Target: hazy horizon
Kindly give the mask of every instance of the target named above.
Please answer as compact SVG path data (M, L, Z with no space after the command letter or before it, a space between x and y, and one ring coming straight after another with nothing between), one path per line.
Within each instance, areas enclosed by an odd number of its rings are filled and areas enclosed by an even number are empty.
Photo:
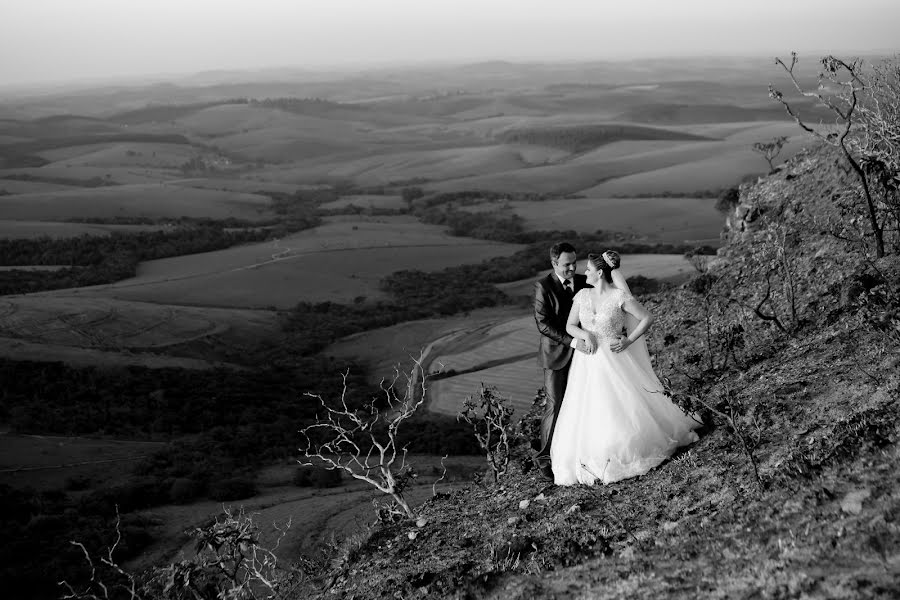
M641 58L784 55L794 50L804 54L839 53L896 53L895 26L900 20L900 4L892 0L858 0L848 15L845 4L830 0L762 0L710 4L701 0L636 0L625 5L605 6L585 0L564 0L551 4L534 0L462 0L424 3L411 0L334 0L328 4L308 1L262 0L252 5L230 1L196 0L137 0L125 3L114 0L43 0L33 3L0 0L0 81L7 88L129 79L180 77L202 72L281 69L348 70L381 67L469 63L496 60L531 62L617 61Z

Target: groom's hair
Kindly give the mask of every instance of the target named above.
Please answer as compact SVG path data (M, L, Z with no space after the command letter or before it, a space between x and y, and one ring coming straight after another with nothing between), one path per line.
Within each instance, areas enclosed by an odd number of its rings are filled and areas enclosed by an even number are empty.
M576 253L576 250L574 246L567 242L559 242L550 247L550 256L552 261L557 261L559 257L562 253Z

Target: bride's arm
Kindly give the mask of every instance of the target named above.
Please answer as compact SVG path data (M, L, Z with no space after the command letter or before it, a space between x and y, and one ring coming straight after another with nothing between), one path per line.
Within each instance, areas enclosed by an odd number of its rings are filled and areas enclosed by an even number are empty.
M641 337L649 328L654 320L654 316L638 301L630 297L622 304L622 310L636 318L639 322L635 328L629 333L627 337L620 337L617 342L613 343L610 347L613 352L621 352L627 348Z
M610 274L611 276L612 282L615 287L623 291L629 295L631 295L630 289L625 278L622 274L620 269L617 268L612 270Z
M580 327L579 306L579 302L577 297L571 308L567 319L566 328L566 332L574 338L582 340L586 345L588 353L592 353L595 346L592 336L589 332Z

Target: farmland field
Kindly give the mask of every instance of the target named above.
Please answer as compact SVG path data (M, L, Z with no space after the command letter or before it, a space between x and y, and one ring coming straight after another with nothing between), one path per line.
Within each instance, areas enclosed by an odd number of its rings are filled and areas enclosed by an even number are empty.
M278 335L277 317L272 312L188 307L122 301L85 296L75 291L61 291L51 295L17 296L0 298L0 355L10 358L38 360L59 360L75 365L98 364L137 364L151 366L180 366L186 368L208 368L218 363L211 343L237 347L254 339L261 340ZM199 340L206 341L208 356L204 357L166 356L169 348Z
M715 200L710 198L672 197L646 197L626 198L589 197L557 199L542 201L507 201L489 202L461 208L470 212L489 211L498 211L502 214L514 214L522 217L526 230L572 230L584 233L592 233L599 230L631 233L652 242L719 244L718 232L723 224L723 215L714 208Z
M0 239L25 239L45 237L58 238L66 238L87 235L101 236L108 235L112 232L134 232L160 230L160 226L144 225L129 225L95 224L67 222L46 221L10 220L0 220Z
M77 477L89 479L95 484L115 479L128 473L136 461L161 448L164 443L157 442L131 441L58 436L18 435L8 433L0 433L0 483L17 487L31 486L39 490L63 489L67 480Z
M188 145L176 144L129 142L115 142L93 145L73 146L43 151L38 154L51 162L49 166L78 167L84 166L93 167L139 167L176 169L197 154L197 150Z
M56 221L83 218L147 217L154 218L202 217L221 219L231 217L252 220L262 220L270 217L270 198L258 195L178 187L159 183L155 184L138 184L38 193L31 193L0 196L0 213L5 219L33 221L39 220Z
M320 208L327 210L334 209L341 209L351 207L385 209L403 209L407 207L407 203L399 196L375 195L351 195L342 197L337 200L320 205Z
M407 217L369 219L362 217L351 220L332 220L317 228L300 232L273 242L241 246L213 252L146 262L141 265L137 277L114 284L84 290L84 295L151 302L243 308L290 308L300 301L350 301L359 296L374 299L385 297L379 286L380 279L395 271L405 269L433 270L480 261L490 257L510 255L521 249L520 245L487 242L449 236L436 226L426 226Z

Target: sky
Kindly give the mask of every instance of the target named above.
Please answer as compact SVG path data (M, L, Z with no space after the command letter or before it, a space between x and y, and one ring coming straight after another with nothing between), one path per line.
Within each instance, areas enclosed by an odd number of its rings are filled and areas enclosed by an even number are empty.
M431 62L600 60L670 56L788 55L793 49L801 53L900 52L896 31L900 22L900 0L74 0L0 0L0 85L91 80L272 67L351 68L377 65Z

